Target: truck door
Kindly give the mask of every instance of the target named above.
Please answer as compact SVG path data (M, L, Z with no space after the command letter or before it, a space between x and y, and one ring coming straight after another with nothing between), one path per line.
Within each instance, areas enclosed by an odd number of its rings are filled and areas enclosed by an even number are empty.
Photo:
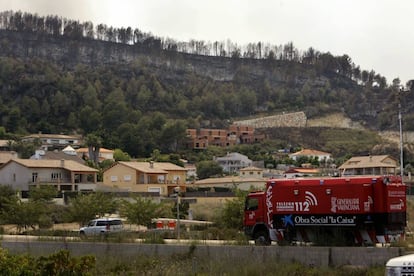
M264 222L264 218L263 201L261 196L255 196L257 195L253 196L248 196L246 199L245 205L244 220L244 225L247 226L253 226L257 223L261 223Z

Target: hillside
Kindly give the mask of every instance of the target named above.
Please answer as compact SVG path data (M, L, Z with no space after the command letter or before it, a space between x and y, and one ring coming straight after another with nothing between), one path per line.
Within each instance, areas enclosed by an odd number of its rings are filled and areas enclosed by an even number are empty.
M292 148L298 147L305 148L313 148L332 153L338 159L344 158L350 154L355 155L362 155L375 154L379 155L386 154L399 158L400 152L400 140L399 131L377 131L371 130L363 126L359 123L353 121L342 113L334 113L321 117L316 117L308 119L303 112L295 112L247 119L233 122L239 125L248 125L253 126L271 142L281 148L285 147ZM403 131L404 149L405 164L414 158L413 144L414 142L414 133L409 131Z
M344 114L340 113L334 113L321 117L316 117L308 120L307 123L307 127L322 127L343 128L360 129L364 129L364 127L360 123L352 121L349 117L344 116Z
M357 140L361 138L362 129L373 132L398 130L397 108L398 98L393 87L389 87L381 75L359 69L348 56L333 56L329 53L307 52L300 53L292 44L279 48L278 52L267 51L256 53L243 52L236 47L212 55L201 50L183 51L190 46L135 32L133 38L123 37L123 29L94 29L90 25L54 17L45 21L35 15L1 13L4 19L0 25L0 121L6 132L19 136L29 133L75 133L96 135L102 139L102 146L110 148L120 148L136 157L150 155L155 148L165 152L179 152L184 141L186 128L222 128L237 120L285 113L302 112L306 115L309 128L288 130L290 125L285 126L285 130L275 129L266 131L269 138L279 140L281 147L312 145L329 149L334 148L339 154L369 152L379 143L379 148L389 148L388 144L384 146L380 136L368 135L369 145L363 149L352 147L335 148L336 144L325 139L312 140L322 133L331 139L344 136L344 127L350 127ZM414 130L414 93L407 93L402 100L405 131ZM42 26L30 25L35 21Z
M216 118L225 119L261 113L271 113L285 111L303 110L309 118L334 112L344 112L350 118L372 129L396 128L396 96L386 89L358 85L348 77L331 73L317 66L282 60L262 60L246 58L235 58L206 56L150 49L141 46L86 39L73 39L63 36L53 36L35 33L0 30L0 56L17 59L25 67L25 63L44 62L56 64L52 69L62 73L69 72L75 73L80 64L87 65L86 70L107 71L102 73L116 75L124 81L147 74L158 81L164 91L168 93L178 90L192 91L190 102L197 96L201 96L211 89L216 90L216 95L220 95L220 90L237 93L242 93L247 102L234 107L235 101L216 103L225 106L211 107L205 119L211 120ZM406 112L411 113L412 106L405 106ZM229 112L220 110L225 107ZM34 81L41 81L38 76ZM28 71L27 78L32 76Z

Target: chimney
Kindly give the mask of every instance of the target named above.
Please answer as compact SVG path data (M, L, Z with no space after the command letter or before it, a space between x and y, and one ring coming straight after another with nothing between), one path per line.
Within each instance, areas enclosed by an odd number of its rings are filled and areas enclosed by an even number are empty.
M150 168L154 168L154 162L152 161L150 161Z

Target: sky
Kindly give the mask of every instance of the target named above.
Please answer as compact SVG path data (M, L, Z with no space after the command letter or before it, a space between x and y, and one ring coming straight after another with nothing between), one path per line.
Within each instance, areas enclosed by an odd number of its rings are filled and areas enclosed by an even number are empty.
M361 70L373 70L377 73L386 77L389 84L397 77L404 86L408 80L414 79L414 1L408 0L71 0L70 0L0 0L0 11L9 10L36 13L41 16L56 15L83 22L90 21L97 25L101 23L116 27L126 27L137 28L144 32L150 32L155 36L172 38L178 41L188 41L192 39L208 41L225 41L229 39L240 46L251 42L259 42L281 45L291 42L299 51L305 51L311 47L323 53L328 52L336 56L347 54L355 64L360 66Z

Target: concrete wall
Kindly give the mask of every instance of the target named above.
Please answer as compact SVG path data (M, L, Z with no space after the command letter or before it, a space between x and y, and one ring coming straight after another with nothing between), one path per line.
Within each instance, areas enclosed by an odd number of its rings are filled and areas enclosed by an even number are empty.
M264 117L260 118L246 120L238 121L233 122L236 125L243 125L252 126L255 128L263 128L286 127L305 127L307 122L307 118L304 112L295 112L293 113L289 113Z
M236 259L243 263L243 261L252 261L263 262L274 261L283 263L286 262L298 262L310 266L325 267L329 266L336 267L345 265L366 266L378 265L383 266L388 259L404 254L404 250L396 247L373 248L359 247L314 247L270 246L266 247L258 246L239 246L195 244L193 254L197 257L207 258L211 260L229 260ZM171 244L165 245L154 244L122 243L103 243L81 242L65 242L61 241L55 242L25 241L8 241L2 240L1 246L7 249L12 253L29 253L35 255L47 255L62 249L66 249L76 256L91 254L98 256L112 256L124 259L133 258L140 255L161 256L167 256L177 254L186 254L192 251L191 245L175 245Z

